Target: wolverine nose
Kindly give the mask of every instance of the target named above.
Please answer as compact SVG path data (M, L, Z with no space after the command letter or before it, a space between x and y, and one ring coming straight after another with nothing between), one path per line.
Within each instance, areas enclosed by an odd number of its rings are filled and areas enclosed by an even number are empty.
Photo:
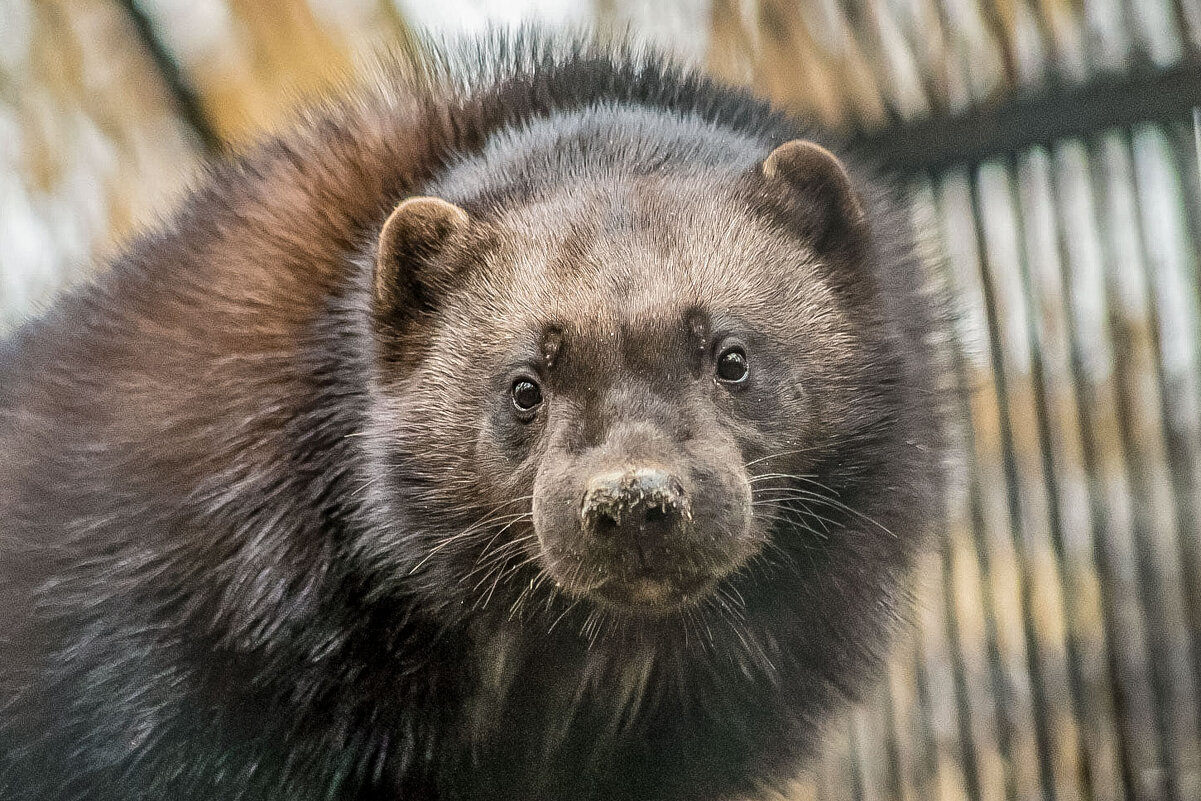
M596 535L635 538L640 542L648 542L664 538L679 530L691 516L689 500L680 482L668 472L654 468L634 468L625 470L605 472L592 477L587 485L581 510L581 520L585 530Z

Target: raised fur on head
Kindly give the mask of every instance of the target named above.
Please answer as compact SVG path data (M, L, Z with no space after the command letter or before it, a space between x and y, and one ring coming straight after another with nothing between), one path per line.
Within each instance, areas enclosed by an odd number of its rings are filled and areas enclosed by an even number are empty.
M133 241L105 272L17 331L0 355L0 798L32 799L726 799L781 785L819 743L824 719L872 675L905 608L905 583L941 484L931 334L936 329L903 213L880 183L842 162L768 104L637 50L526 35L443 52L430 67L394 66L245 154L215 166L170 218Z

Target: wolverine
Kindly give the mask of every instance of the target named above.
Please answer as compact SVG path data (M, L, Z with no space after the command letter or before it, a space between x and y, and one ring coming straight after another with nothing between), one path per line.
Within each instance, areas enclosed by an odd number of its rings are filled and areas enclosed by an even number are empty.
M761 100L633 46L523 34L440 48L422 60L393 59L338 97L314 104L286 130L213 165L171 214L136 238L105 268L0 344L0 791L8 801L486 799L692 801L744 798L784 786L821 744L823 722L871 681L906 610L910 572L929 530L942 479L936 315L899 194L815 132Z

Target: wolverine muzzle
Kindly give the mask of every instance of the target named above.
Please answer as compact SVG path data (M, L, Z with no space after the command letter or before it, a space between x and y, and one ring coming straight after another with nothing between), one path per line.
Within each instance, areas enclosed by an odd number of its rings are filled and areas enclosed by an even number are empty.
M581 508L581 522L585 531L594 536L624 540L636 546L654 546L678 534L692 518L689 499L680 482L666 471L654 468L633 468L598 474L588 481Z

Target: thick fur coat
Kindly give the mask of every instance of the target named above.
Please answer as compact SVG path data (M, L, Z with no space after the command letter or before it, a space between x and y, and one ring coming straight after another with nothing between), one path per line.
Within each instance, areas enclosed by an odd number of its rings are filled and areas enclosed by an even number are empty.
M731 799L781 785L820 742L823 720L873 674L906 607L905 583L939 489L939 441L933 395L932 315L903 213L872 178L851 167L848 189L837 170L774 184L764 159L805 130L760 100L638 51L525 37L449 51L426 67L396 65L244 154L215 165L169 219L138 237L104 272L19 329L0 349L0 791L10 801L421 799ZM689 516L745 515L744 541L690 567L715 576L704 596L643 615L593 599L584 559L561 577L549 569L593 546L547 510L587 458L618 451L623 460L675 458L696 484ZM477 226L435 254L397 245L399 266L381 278L381 230L400 202L417 195L443 197ZM533 327L546 369L536 414L513 418L507 349ZM747 331L713 380L706 347L721 329ZM743 357L758 385L734 395ZM667 585L644 583L637 597L658 603ZM406 237L443 237L443 230L417 226Z

